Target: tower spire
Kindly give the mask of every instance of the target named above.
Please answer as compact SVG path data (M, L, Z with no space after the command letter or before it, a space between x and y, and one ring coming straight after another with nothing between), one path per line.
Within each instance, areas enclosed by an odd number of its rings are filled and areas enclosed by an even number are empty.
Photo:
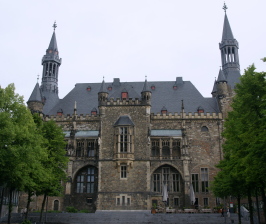
M55 30L57 26L56 22L54 22L53 26L52 26L54 30L47 50L46 49L46 54L43 56L42 61L43 68L42 77L41 87L40 87L42 95L44 98L45 103L44 108L44 113L48 113L52 108L58 101L59 100L58 93L58 78L59 68L61 64L61 58L59 58L59 54L57 44Z
M224 74L224 78L222 79L226 80L231 87L234 88L235 84L235 83L239 82L240 72L239 58L238 51L238 41L234 38L227 15L226 10L228 9L225 3L224 4L223 8L225 12L223 28L222 39L221 44L220 42L219 46L221 53L222 70ZM218 79L219 81L219 76Z

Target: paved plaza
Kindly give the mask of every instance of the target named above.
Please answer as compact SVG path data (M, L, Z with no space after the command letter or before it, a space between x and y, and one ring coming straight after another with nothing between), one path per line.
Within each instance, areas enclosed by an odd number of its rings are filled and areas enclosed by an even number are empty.
M176 223L185 224L211 224L238 223L237 214L231 214L230 218L226 217L226 221L219 213L212 213L204 214L200 213L192 214L177 213L173 214L168 214L162 213L152 214L148 211L103 211L105 212L100 211L95 213L47 213L46 218L46 224L84 224L88 223L107 224L115 224L119 223L124 224L151 223L172 224ZM31 213L28 218L34 223L38 224L39 217L39 213ZM12 223L19 223L23 220L20 214L12 214ZM0 223L7 223L7 217L3 217ZM242 224L248 224L249 221L242 219ZM45 221L45 214L44 219Z

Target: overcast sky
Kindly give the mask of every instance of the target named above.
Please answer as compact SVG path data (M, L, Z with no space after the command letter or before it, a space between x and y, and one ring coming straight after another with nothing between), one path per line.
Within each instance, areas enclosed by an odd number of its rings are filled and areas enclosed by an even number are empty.
M15 83L16 91L27 101L37 81L37 75L42 75L41 59L48 47L53 31L52 25L56 19L57 26L56 33L59 55L63 59L59 71L59 97L62 98L78 83L102 82L103 76L106 82L112 82L114 78L120 78L121 82L132 81L144 81L146 75L148 81L172 81L181 76L186 81L191 81L205 97L210 97L214 79L218 74L221 63L219 44L221 40L224 17L223 0L192 0L188 1L168 0L48 0L0 0L0 34L1 64L0 68L1 86L5 87L10 83ZM239 41L239 55L242 75L245 69L254 62L258 71L266 70L266 64L259 59L266 56L266 22L265 18L266 0L227 0L227 13L234 37Z

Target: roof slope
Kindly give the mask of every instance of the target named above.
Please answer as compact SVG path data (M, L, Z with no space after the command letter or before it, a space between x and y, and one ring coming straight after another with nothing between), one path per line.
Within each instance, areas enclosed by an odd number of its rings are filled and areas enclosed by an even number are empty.
M177 83L174 81L158 81L154 82L146 82L147 88L152 93L151 100L151 112L156 114L161 112L161 108L165 107L169 113L181 112L181 101L184 100L184 108L185 112L197 112L197 108L201 105L205 112L220 112L216 100L213 98L204 98L190 81L184 81L175 89L172 87ZM64 114L73 114L74 108L73 106L75 101L77 102L77 114L90 114L93 109L98 107L98 93L100 90L102 83L77 83L75 87L48 112L45 114L51 115L55 115L59 109L62 109ZM113 97L115 101L117 98L121 98L121 91L125 88L128 92L128 97L133 99L137 98L141 99L141 93L143 90L144 82L121 82L120 85L113 83L105 83L105 86L112 86L112 90L106 90L109 94L108 98ZM152 85L156 86L154 90L150 89ZM89 85L91 87L90 91L86 90Z

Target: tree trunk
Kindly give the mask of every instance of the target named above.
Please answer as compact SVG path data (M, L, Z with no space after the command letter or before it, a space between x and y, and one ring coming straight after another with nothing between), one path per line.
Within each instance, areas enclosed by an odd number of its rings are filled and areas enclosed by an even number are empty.
M263 184L261 188L260 188L262 200L263 202L263 210L264 218L266 221L266 198L265 193L264 186Z
M28 218L28 213L30 205L32 193L31 191L28 191L28 197L27 202L25 215L25 219L23 220L27 220Z
M9 202L8 209L9 207L8 214L8 224L12 223L11 222L11 218L12 206L12 196L13 190L14 189L10 188L9 193Z
M256 188L256 193L255 191L256 195L256 204L257 210L258 220L258 224L260 224L260 212L258 199L257 186Z
M241 198L239 194L237 197L238 209L237 207L238 211L238 223L241 224L241 209L240 200Z
M3 202L4 192L4 188L5 190L4 186L1 191L0 205L0 217L1 219L2 209Z
M251 194L251 190L249 186L248 190L247 195L248 193L248 200L249 208L250 220L250 224L254 224L253 213L253 208Z
M38 221L42 222L42 218L45 205L47 195L45 194L44 193L44 198L43 199L41 211L40 216L40 220Z

